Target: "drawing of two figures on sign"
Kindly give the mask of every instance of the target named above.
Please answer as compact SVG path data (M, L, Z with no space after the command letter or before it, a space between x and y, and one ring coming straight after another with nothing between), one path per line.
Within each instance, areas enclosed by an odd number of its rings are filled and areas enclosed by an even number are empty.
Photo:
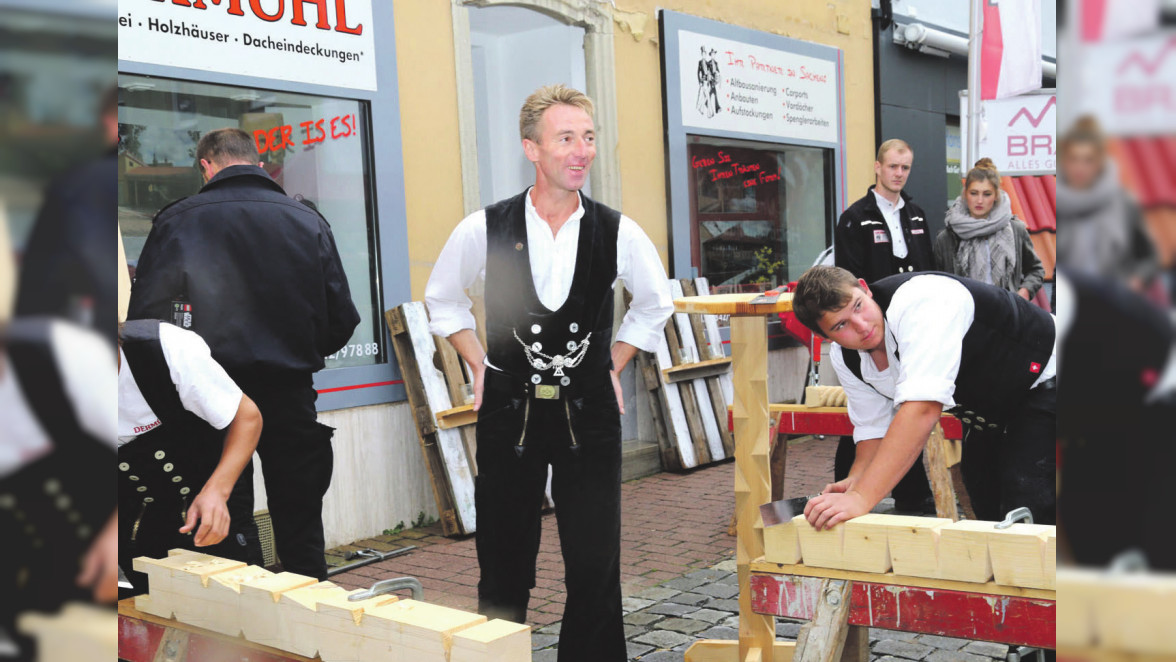
M700 57L697 68L697 77L699 85L696 107L699 112L709 118L714 117L721 109L719 104L717 91L719 84L719 66L715 58L716 52L713 48L709 50L703 45L700 49Z

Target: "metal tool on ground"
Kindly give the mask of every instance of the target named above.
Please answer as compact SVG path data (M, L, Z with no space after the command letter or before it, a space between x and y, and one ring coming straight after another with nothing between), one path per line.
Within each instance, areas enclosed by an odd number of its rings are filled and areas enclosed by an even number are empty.
M417 549L413 544L399 549L383 552L368 548L347 552L343 558L349 561L359 557L361 560L346 564L329 568L327 573L328 577L373 563L403 555Z

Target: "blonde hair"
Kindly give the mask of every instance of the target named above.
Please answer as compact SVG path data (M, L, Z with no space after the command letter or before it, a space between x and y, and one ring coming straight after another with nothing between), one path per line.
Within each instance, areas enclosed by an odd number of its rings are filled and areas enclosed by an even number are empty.
M913 156L913 151L907 142L900 139L895 138L886 140L879 146L876 157L877 163L882 163L884 158L885 154L893 150L910 152Z
M993 187L995 192L999 193L1001 190L1001 177L993 161L989 157L984 157L975 163L973 167L966 175L964 188L967 189L972 183L982 181L990 183Z
M579 91L561 84L541 86L526 99L520 111L519 122L520 136L525 139L538 142L537 128L543 113L550 107L560 104L573 106L581 109L591 117L594 113L594 105L591 99L583 93Z

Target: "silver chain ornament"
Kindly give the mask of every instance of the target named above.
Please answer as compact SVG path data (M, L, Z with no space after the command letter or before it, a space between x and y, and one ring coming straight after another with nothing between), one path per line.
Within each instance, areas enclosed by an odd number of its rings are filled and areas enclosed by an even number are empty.
M573 349L566 354L552 356L536 350L519 338L516 330L512 330L514 337L522 347L526 355L529 364L537 370L546 370L554 368L553 375L561 377L565 375L564 368L575 368L580 364L585 355L590 343L591 332Z

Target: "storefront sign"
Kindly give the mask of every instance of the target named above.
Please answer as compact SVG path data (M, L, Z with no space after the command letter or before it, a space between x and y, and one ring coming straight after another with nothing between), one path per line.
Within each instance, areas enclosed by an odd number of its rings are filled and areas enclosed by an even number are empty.
M1085 45L1082 62L1082 93L1076 96L1082 100L1082 112L1096 115L1106 132L1117 135L1169 135L1176 131L1176 32L1168 31L1153 36Z
M678 35L681 117L684 126L755 134L779 138L834 142L838 140L837 72L835 62L683 30Z
M1024 95L997 100L983 101L979 148L978 155L964 154L963 171L967 171L979 158L990 157L1002 175L1028 175L1053 174L1056 166L1056 92L1050 90L1045 93ZM961 94L961 132L965 137L968 131L967 102L966 94Z
M135 2L120 0L118 22L118 58L123 60L366 90L376 90L376 68L372 21L371 0L142 0Z

